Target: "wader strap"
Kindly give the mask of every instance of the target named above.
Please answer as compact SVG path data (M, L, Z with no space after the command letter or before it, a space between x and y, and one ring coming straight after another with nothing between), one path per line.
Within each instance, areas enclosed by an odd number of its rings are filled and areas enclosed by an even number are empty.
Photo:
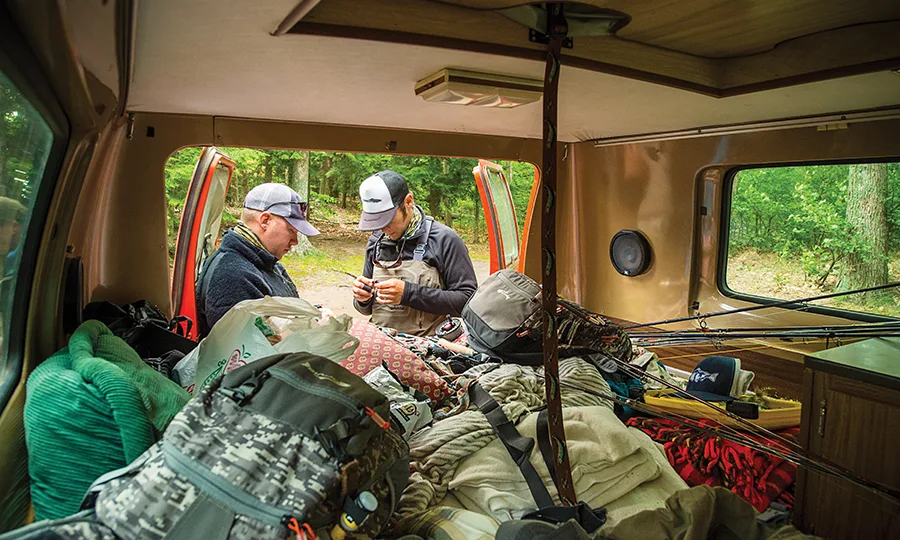
M433 217L429 216L425 217L424 230L424 234L422 238L415 247L413 254L413 261L422 261L425 253L426 247L430 234L433 221Z
M527 483L538 508L546 508L554 505L552 498L542 480L530 461L530 456L535 443L534 439L522 436L505 414L500 406L481 386L477 381L470 385L469 389L471 400L486 417L497 435L520 470Z

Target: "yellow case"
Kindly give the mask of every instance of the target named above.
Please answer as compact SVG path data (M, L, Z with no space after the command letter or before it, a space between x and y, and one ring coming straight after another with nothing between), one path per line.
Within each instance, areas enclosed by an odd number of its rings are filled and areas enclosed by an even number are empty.
M650 390L645 393L644 399L647 405L654 408L695 419L711 419L729 427L746 430L747 426L695 400L671 397L660 397L667 394L674 394L676 390ZM768 409L759 408L759 419L747 421L769 430L776 430L800 425L801 409L801 403L796 401L767 398Z

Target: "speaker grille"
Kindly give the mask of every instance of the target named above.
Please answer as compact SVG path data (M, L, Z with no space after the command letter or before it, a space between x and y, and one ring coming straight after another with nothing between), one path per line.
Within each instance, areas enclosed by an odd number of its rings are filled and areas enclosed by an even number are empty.
M616 271L625 276L634 277L646 272L650 265L651 259L651 250L649 242L638 230L621 230L614 235L610 244L610 259Z

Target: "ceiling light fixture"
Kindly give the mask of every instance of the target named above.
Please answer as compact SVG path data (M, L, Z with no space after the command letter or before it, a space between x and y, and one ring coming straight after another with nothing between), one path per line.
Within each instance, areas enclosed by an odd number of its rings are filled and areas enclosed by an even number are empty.
M543 80L446 68L417 82L415 86L415 94L430 102L487 107L511 108L538 101L542 97L543 87Z

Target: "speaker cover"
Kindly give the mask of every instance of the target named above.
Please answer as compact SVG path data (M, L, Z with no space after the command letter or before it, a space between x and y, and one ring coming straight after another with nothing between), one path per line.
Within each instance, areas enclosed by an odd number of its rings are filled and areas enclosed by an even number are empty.
M616 271L625 276L634 277L644 273L649 267L651 260L651 248L649 242L638 230L621 230L614 235L610 244L610 259Z

